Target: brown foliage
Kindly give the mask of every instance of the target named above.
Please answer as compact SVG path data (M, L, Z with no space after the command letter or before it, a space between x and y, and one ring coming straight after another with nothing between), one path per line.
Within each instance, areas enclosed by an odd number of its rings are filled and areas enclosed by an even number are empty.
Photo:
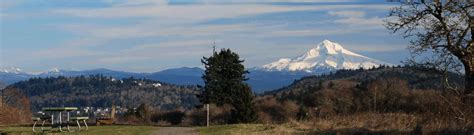
M296 118L296 115L298 111L299 107L296 103L296 102L289 100L282 102L277 101L275 97L267 96L262 98L257 99L257 104L259 120L264 123L270 124L273 123L282 123L297 119Z
M27 97L26 97L20 92L16 89L12 88L8 88L10 89L6 89L2 90L2 95L0 98L0 125L8 125L25 124L30 122L31 113L30 108L30 102Z
M367 86L368 92L370 95L369 101L371 101L370 105L373 109L373 111L387 112L406 111L410 110L403 110L411 108L409 105L412 98L410 96L409 90L407 82L398 78L378 78L372 82Z
M322 120L331 119L330 122L334 122L334 118L340 118L343 116L348 116L355 117L350 119L346 118L334 124L350 128L361 128L368 129L365 127L354 127L349 124L344 126L344 123L348 123L360 121L370 121L368 122L361 122L362 126L370 126L370 123L383 127L394 127L391 129L403 129L404 131L415 128L414 124L420 127L419 131L432 132L440 132L440 130L455 130L466 131L474 129L474 105L462 102L463 96L448 90L432 90L410 89L407 81L399 78L385 78L381 77L369 82L365 84L352 85L353 82L346 80L338 80L325 83L321 90L305 94L301 103L314 108L309 110L312 114L314 121L319 122ZM417 117L417 121L410 121L410 128L388 124L392 122L394 123L400 122L396 117L403 116L409 114ZM356 114L365 114L369 113L379 115L380 121L375 121L367 115L358 115ZM382 119L387 114L397 114L394 119ZM318 125L318 127L324 127L324 125Z

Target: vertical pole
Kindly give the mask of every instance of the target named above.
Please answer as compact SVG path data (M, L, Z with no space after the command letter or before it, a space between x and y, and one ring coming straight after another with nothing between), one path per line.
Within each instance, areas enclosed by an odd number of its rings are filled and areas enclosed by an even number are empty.
M206 104L207 116L206 125L208 128L209 124L209 104Z

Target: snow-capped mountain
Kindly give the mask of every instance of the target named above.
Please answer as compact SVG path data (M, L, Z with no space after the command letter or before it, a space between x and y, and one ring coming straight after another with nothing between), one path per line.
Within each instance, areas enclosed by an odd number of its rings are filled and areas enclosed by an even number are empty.
M57 68L53 68L45 72L39 74L39 76L43 77L48 76L61 76L65 74L65 72L69 72L68 71L59 69Z
M5 73L19 74L23 74L25 72L21 71L23 70L17 67L1 67L0 70L0 72Z
M317 73L330 71L342 69L357 69L362 68L366 69L383 65L394 65L389 63L374 59L355 53L343 48L340 44L326 40L318 44L313 48L304 54L298 57L291 59L287 58L283 58L279 60L265 65L261 67L263 69L267 71L290 71L295 72L300 71L312 73Z
M16 82L21 80L25 80L33 76L33 75L23 71L22 69L15 67L3 67L1 68L0 69L0 82L2 82L8 84Z

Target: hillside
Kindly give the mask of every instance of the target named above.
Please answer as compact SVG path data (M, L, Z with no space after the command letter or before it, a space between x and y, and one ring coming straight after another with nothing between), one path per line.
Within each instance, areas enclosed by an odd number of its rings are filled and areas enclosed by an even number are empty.
M394 78L398 78L407 81L409 89L430 89L439 90L444 88L443 74L437 71L427 69L412 67L393 67L381 66L381 67L369 69L347 70L338 70L337 72L328 74L311 76L304 77L294 82L290 85L273 91L267 92L263 95L274 95L280 98L287 99L296 99L301 98L309 93L311 93L329 86L339 86L349 84L344 88L365 89L366 85L376 80ZM454 74L450 74L449 82L455 84L458 86L463 86L463 80L462 76ZM330 87L325 89L331 89Z
M26 81L21 81L8 86L7 88L17 88L25 95L29 97L33 110L38 110L42 107L51 106L73 106L84 107L88 106L99 107L109 107L113 104L124 107L135 107L142 103L146 103L155 108L167 110L181 107L184 108L192 108L199 102L195 96L199 92L197 88L193 86L179 86L146 79L139 79L131 78L117 79L100 75L92 75L87 77L83 76L73 77L62 77L32 78Z

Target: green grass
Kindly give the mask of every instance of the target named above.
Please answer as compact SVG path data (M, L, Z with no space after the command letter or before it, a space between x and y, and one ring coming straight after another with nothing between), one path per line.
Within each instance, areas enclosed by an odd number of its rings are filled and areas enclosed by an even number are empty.
M131 134L136 135L147 135L159 129L159 127L147 126L89 126L89 130L87 131L83 130L79 131L75 131L77 127L73 127L74 132L60 132L54 131L56 132L45 131L46 134L74 134L72 135L78 134L99 135L127 135ZM0 134L23 134L33 134L31 127L0 127ZM40 130L39 127L38 130Z

